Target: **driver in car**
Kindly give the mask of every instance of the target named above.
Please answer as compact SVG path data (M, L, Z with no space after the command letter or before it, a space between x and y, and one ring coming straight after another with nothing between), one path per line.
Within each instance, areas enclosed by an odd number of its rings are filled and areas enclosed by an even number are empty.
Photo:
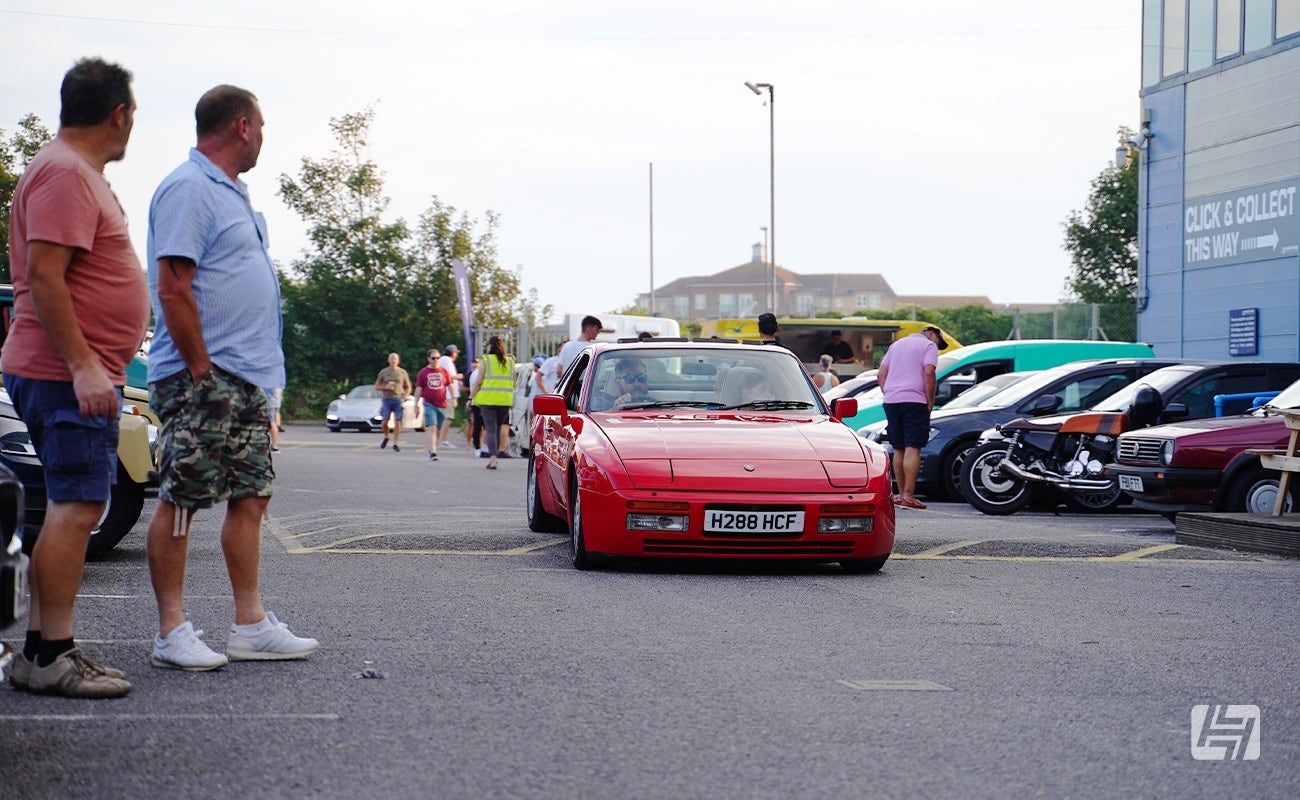
M616 388L621 392L614 402L614 407L619 408L636 404L656 402L656 398L649 393L649 376L644 362L636 359L620 360L616 367Z
M745 404L773 399L773 394L767 384L765 377L760 372L744 376L740 388L740 404Z

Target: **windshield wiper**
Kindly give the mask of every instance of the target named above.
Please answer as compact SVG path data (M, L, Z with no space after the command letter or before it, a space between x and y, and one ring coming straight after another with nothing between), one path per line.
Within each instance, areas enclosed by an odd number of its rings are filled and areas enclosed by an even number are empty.
M814 407L814 404L805 401L787 400L759 400L725 407L725 410L752 409L759 410L776 410L810 408Z
M684 407L701 408L722 408L721 402L713 401L667 400L625 405L613 410L631 410L655 408Z

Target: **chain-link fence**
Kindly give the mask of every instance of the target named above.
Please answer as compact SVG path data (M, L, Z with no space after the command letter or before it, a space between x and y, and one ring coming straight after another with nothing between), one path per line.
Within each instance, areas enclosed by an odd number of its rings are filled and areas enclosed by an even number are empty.
M1136 306L1132 303L1108 304L1079 304L1060 304L1047 311L1025 312L1019 309L1012 309L1010 330L1004 336L1008 339L1076 339L1118 341L1133 341L1136 336Z

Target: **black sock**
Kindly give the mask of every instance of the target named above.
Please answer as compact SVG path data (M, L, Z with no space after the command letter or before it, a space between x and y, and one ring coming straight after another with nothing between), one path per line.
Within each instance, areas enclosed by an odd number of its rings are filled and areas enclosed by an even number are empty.
M43 668L49 666L60 656L73 649L75 645L73 638L61 640L53 640L41 639L36 660L36 665Z
M22 653L24 657L29 661L34 661L37 655L40 639L40 631L27 630Z

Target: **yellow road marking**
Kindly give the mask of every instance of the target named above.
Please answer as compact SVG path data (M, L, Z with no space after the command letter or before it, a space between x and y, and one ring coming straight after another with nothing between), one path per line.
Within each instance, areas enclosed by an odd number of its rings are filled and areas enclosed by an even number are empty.
M505 550L474 550L368 549L338 548L331 546L312 548L289 549L289 554L311 554L320 553L343 554L392 555L478 556L486 556L505 557L522 555L562 544L567 544L567 540L556 540L529 544Z
M958 542L950 543L936 547L911 555L910 558L919 559L934 557L955 550L974 545L979 544L984 540L965 540Z
M1156 553L1166 552L1171 550L1180 549L1183 545L1173 544L1165 544L1140 549L1115 556L1110 560L1119 561L1134 561Z

